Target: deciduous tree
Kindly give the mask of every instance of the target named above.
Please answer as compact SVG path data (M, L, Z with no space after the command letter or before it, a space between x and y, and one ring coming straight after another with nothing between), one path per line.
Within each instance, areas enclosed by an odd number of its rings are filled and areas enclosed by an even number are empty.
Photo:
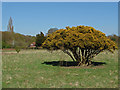
M56 31L57 30L59 29L57 28L50 28L48 31L47 35L52 33Z

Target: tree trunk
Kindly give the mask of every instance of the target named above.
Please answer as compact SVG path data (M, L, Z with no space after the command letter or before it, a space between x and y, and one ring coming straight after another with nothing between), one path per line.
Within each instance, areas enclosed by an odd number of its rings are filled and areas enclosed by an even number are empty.
M73 55L77 62L80 62L81 61L79 56L77 55L76 51L71 52L73 53Z
M67 50L63 50L63 52L67 53L73 60L74 61L78 62L78 66L83 65L87 65L87 66L91 64L91 58L95 57L95 56L101 52L102 51L97 50L87 49L82 49L78 47L77 48L75 47L74 49L70 49L70 51L71 51L73 55L71 55L71 53Z
M72 59L75 63L75 61L73 57L70 53L70 52L67 51L69 50L62 50L63 52L68 54Z

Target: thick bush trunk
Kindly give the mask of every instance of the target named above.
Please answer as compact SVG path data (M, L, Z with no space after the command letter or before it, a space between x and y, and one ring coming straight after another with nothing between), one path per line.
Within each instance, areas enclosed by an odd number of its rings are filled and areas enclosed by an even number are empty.
M79 67L81 65L90 65L91 63L91 59L101 52L100 50L84 49L82 49L78 47L79 48L76 48L68 50L62 50L69 55L72 59L74 61L78 62ZM70 52L71 52L71 53L70 54Z

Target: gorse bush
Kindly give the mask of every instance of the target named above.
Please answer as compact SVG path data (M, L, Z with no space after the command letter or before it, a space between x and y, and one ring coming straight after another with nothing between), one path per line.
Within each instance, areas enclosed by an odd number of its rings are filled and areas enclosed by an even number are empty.
M86 26L78 26L76 27L71 27L73 28L67 27L65 28L67 29L61 29L56 31L51 34L49 34L47 38L43 44L42 46L47 49L50 50L59 50L59 49L68 54L73 60L74 61L79 62L79 65L83 64L88 65L91 63L91 59L97 55L101 52L105 50L110 50L108 51L113 52L113 50L117 49L117 47L115 43L111 40L105 36L105 34L100 31L93 28L94 27Z

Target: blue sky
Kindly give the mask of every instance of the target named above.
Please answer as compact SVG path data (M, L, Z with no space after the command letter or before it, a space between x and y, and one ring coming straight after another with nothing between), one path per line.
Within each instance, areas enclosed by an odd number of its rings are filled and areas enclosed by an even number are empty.
M52 28L56 28L61 29L59 28L64 28L67 26L71 26L69 27L81 25L90 26L94 27L94 28L103 32L107 35L116 34L118 35L118 3L116 2L75 2L52 2L11 2L3 2L2 5L2 27L3 31L7 30L7 26L10 16L12 17L14 26L15 27L14 30L16 33L19 33L27 35L35 35L39 33L41 30L43 33L47 33L48 29Z
M2 0L2 2L119 2L119 0Z

